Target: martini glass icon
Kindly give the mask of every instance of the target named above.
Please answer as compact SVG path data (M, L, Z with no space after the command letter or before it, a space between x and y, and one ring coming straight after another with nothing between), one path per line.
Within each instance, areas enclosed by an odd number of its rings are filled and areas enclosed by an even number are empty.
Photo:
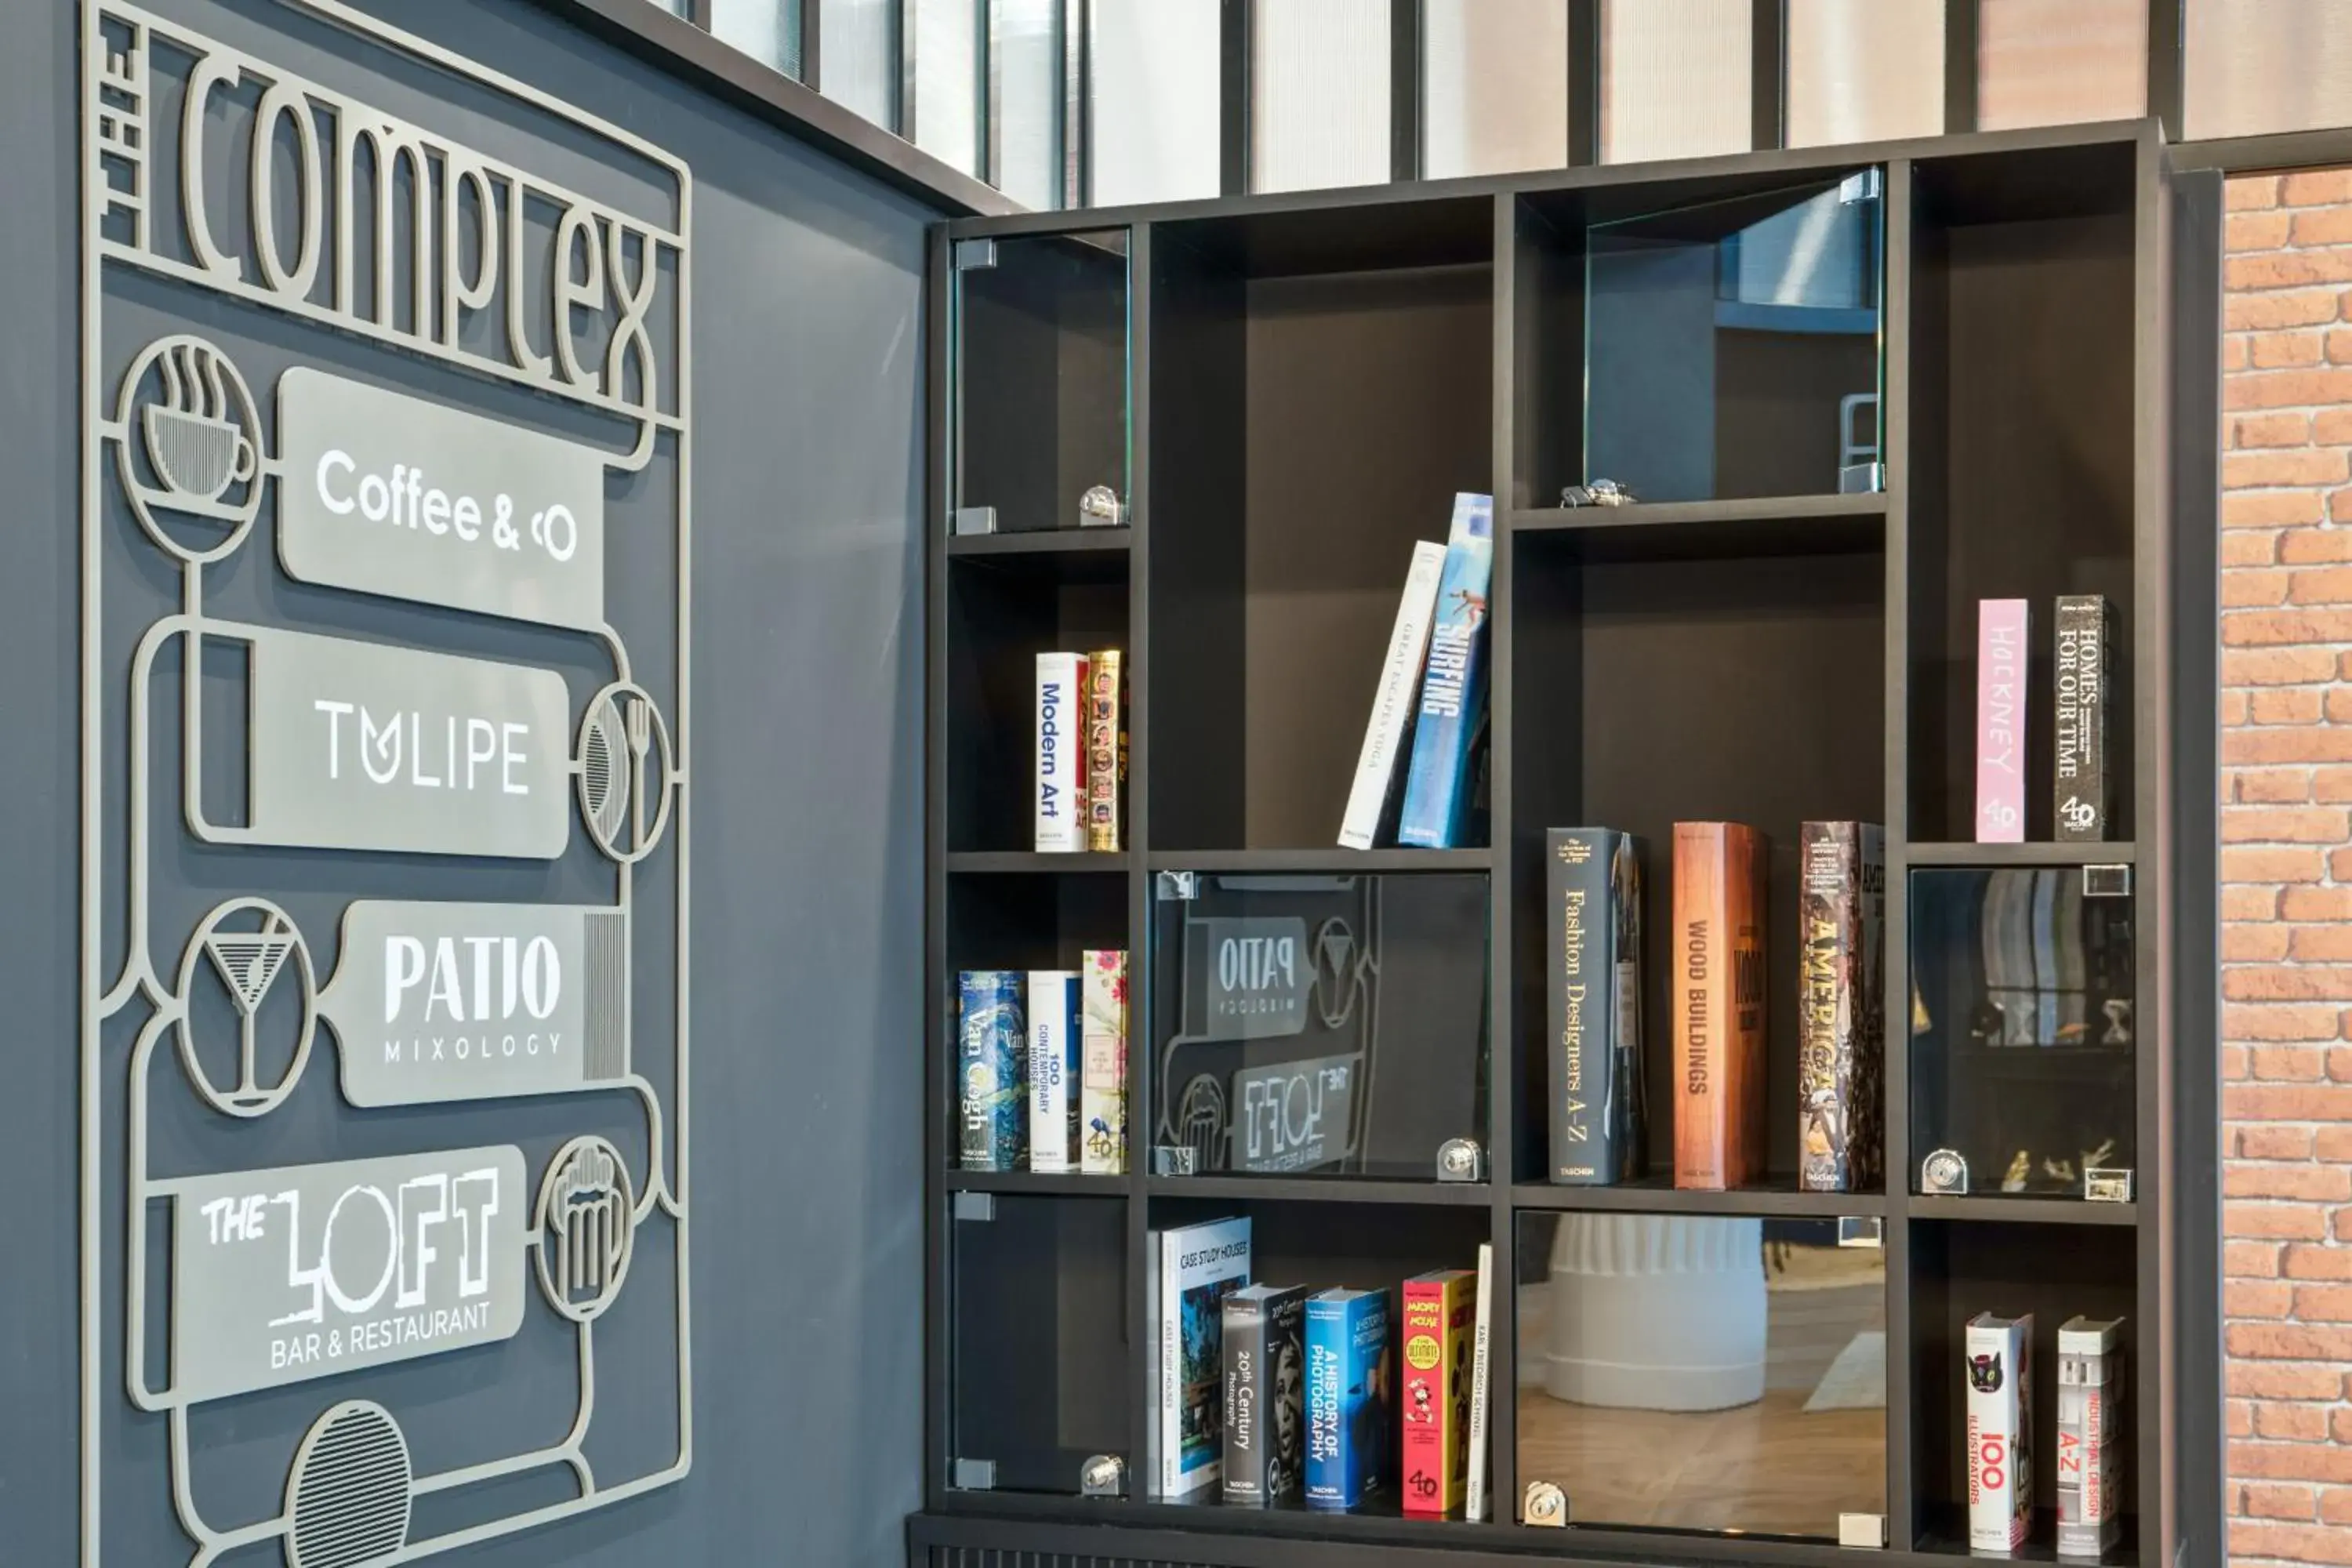
M204 950L223 980L238 1012L240 1024L240 1062L238 1088L226 1098L235 1105L255 1105L269 1100L272 1091L262 1089L257 1082L256 1041L257 1012L299 939L289 921L274 910L267 915L260 930L254 931L210 931L203 940Z

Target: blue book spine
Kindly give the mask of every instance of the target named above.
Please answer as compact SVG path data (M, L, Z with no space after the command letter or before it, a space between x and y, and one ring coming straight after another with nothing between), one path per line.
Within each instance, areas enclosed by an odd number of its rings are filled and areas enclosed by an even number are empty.
M1312 1509L1351 1509L1379 1489L1387 1469L1391 1417L1386 1394L1390 1380L1388 1295L1384 1290L1328 1290L1307 1300L1306 1311L1307 1417L1306 1501Z
M961 971L958 1072L961 1116L960 1164L965 1170L1015 1171L1022 1169L1026 1157L1026 1042L1024 1016L1024 973L1007 971Z
M1397 839L1406 847L1449 848L1460 845L1470 805L1470 763L1485 699L1487 602L1492 569L1492 498L1465 493L1456 495L1435 617L1432 630Z

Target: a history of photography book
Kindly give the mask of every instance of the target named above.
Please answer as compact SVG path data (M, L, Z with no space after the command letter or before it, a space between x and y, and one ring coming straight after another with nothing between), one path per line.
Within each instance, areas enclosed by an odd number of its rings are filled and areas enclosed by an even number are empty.
M1750 1184L1763 1174L1766 1151L1766 991L1767 839L1751 826L1720 822L1680 822L1675 827L1673 963L1675 1186L1723 1191Z
M1471 1357L1465 1510L1465 1520L1475 1522L1486 1520L1487 1505L1486 1472L1490 1419L1489 1413L1494 1296L1493 1253L1491 1243L1481 1243L1478 1248Z
M2097 1562L2116 1545L2120 1532L2122 1468L2119 1445L2124 1384L2120 1320L2095 1321L2076 1316L2061 1326L2058 1336L2059 1370L2056 1473L2058 1515L2057 1554L2063 1559Z
M1221 1482L1223 1500L1230 1504L1264 1505L1297 1500L1304 1479L1305 1313L1308 1292L1304 1286L1245 1285L1224 1296L1223 1306L1223 1443Z
M959 973L958 1076L961 1129L960 1164L965 1170L1010 1172L1022 1169L1026 1158L1026 1062L1028 1047L1024 1020L1024 994L1025 976L1018 971L965 971Z
M1150 1454L1152 1491L1163 1497L1181 1497L1215 1484L1220 1478L1223 1419L1222 1336L1223 1299L1251 1280L1251 1222L1247 1215L1169 1229L1155 1234L1150 1253L1148 1287L1159 1342Z
M1976 842L2022 842L2025 829L2025 790L2030 605L2024 599L1986 599L1979 602L1975 834Z
M1641 1001L1641 843L1627 833L1604 827L1552 828L1547 836L1550 1181L1559 1184L1610 1184L1639 1175L1643 1163Z
M1127 1055L1129 958L1125 950L1087 950L1081 956L1081 1151L1079 1169L1085 1174L1114 1175L1126 1173L1129 1130Z
M1034 850L1047 852L1078 852L1087 849L1086 814L1085 719L1088 661L1082 652L1040 652L1035 658L1034 747Z
M1306 1307L1307 1391L1306 1502L1313 1509L1350 1510L1383 1486L1395 1414L1389 1400L1392 1379L1390 1296L1388 1290L1334 1289L1310 1296Z
M1884 828L1876 824L1840 821L1802 824L1800 864L1801 967L1799 1015L1800 1187L1811 1192L1853 1192L1873 1189L1881 1182L1884 1143L1883 1096L1885 1031L1883 939L1885 899Z
M1469 1270L1441 1270L1411 1278L1402 1284L1402 1367L1400 1396L1402 1509L1407 1514L1444 1515L1464 1505L1466 1481L1470 1361L1475 1309L1475 1274Z
M2025 1542L2032 1516L2032 1394L2031 1361L2032 1317L2003 1318L1987 1311L1969 1320L1964 1342L1966 1391L1965 1410L1970 1551L2010 1552Z
M1117 852L1124 847L1122 808L1127 765L1123 653L1117 649L1101 649L1087 654L1085 814L1086 847L1092 852Z
M1079 973L1063 970L1034 970L1027 973L1026 1018L1028 1041L1029 1169L1037 1173L1067 1173L1079 1169L1081 1028Z
M2059 841L2096 842L2111 838L2113 786L2108 767L2109 664L2116 624L2111 603L2102 595L2061 595L2056 601L2054 621L2053 728L2054 836Z
M1398 800L1399 760L1407 754L1446 552L1445 545L1420 541L1414 547L1375 693L1339 838L1340 847L1370 850L1392 828L1393 806Z
M1456 497L1422 682L1398 836L1400 846L1447 849L1461 846L1473 803L1473 748L1479 732L1486 696L1487 604L1492 565L1492 498L1463 492Z

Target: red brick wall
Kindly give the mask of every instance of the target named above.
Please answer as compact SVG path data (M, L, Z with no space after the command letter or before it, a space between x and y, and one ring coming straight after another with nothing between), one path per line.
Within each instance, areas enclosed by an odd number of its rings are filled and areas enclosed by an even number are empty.
M2233 179L2228 195L2222 566L2223 884L2226 1352L2232 1564L2352 1563L2352 171Z

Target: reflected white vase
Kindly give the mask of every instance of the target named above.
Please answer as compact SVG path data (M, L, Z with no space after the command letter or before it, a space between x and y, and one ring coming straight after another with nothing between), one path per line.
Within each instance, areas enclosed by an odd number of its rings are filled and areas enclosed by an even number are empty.
M1546 1386L1557 1399L1588 1405L1670 1411L1706 1411L1742 1405L1759 1399L1764 1388L1767 1311L1759 1219L1570 1213L1561 1216L1552 1247Z

